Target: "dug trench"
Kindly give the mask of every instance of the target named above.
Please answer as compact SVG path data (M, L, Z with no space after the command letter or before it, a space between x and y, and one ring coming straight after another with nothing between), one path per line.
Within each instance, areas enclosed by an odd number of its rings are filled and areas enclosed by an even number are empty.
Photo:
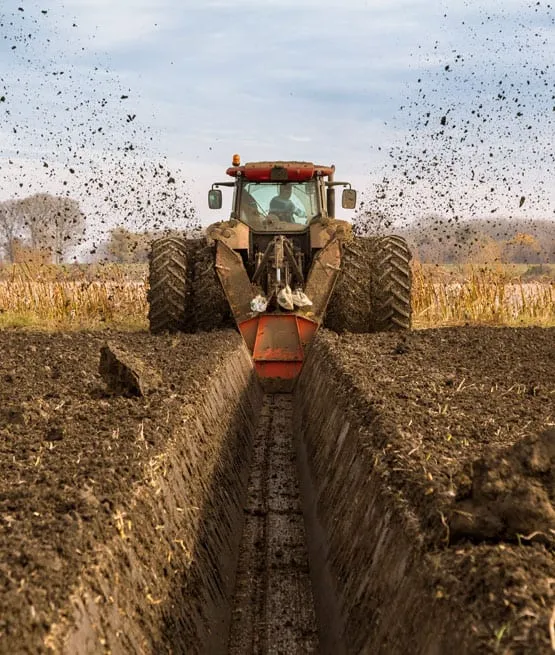
M466 328L417 332L406 335L317 335L294 394L263 396L253 375L250 359L235 332L155 337L144 334L40 334L0 331L0 509L0 652L13 653L514 653L551 653L555 600L553 541L555 342L555 330ZM99 354L106 341L116 363L105 357L99 373ZM120 360L138 373L130 377Z

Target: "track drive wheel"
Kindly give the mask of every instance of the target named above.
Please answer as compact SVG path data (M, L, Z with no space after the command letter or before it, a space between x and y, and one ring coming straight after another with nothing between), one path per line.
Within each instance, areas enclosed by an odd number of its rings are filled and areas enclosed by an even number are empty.
M147 294L149 306L148 316L151 333L172 332L182 331L194 332L194 317L191 311L190 291L191 283L191 262L195 241L179 236L168 236L152 241L149 259L149 289Z
M232 314L215 267L215 245L205 245L196 252L194 267L194 277L192 293L196 327L201 331L210 331L234 326Z

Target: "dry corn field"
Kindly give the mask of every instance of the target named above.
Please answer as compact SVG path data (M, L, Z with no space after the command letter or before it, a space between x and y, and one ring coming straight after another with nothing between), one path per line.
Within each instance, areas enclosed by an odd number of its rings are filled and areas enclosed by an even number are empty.
M147 328L146 268L139 266L123 266L108 264L99 265L67 267L50 265L42 266L15 265L0 271L0 327L26 327L50 329L96 329L107 327L122 329Z
M546 276L535 279L523 279L518 274L518 268L513 265L498 265L493 268L468 265L455 271L429 265L423 266L417 263L413 267L413 292L414 326L418 328L472 324L506 325L511 326L533 325L546 327L555 325L555 279Z
M49 329L100 329L104 327L133 330L147 327L146 267L139 265L108 265L44 266L19 265L0 268L0 327L27 327ZM555 281L552 276L522 280L514 266L487 267L469 266L455 270L416 263L413 268L414 275L413 288L414 327L421 328L470 324L555 326Z

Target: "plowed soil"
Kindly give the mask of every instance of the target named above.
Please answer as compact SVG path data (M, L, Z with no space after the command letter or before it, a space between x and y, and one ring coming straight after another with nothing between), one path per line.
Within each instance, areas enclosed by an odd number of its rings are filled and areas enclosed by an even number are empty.
M367 408L381 427L372 445L382 449L382 463L391 473L392 485L402 491L418 511L428 542L436 544L449 539L450 543L465 539L477 541L518 541L518 536L541 531L534 540L555 544L555 485L555 351L555 329L493 329L469 328L420 331L397 336L391 334L351 335L331 340L332 354L345 373L346 393L354 389L370 400ZM448 536L443 516L450 518Z
M267 396L256 435L259 406L254 399L239 407L235 433L247 436L228 438L230 466L210 483L210 490L238 512L205 513L201 506L171 507L148 524L140 510L128 516L118 511L138 489L146 490L148 502L160 491L150 484L149 472L187 416L193 418L207 389L217 384L214 373L241 345L234 331L173 337L141 334L44 334L0 331L0 653L47 653L51 629L69 616L66 601L80 579L99 565L101 546L133 540L142 555L159 554L158 589L142 585L134 621L144 627L155 612L166 626L149 642L126 642L124 633L113 652L201 652L210 638L234 652L344 652L331 644L341 639L347 652L448 652L446 644L455 643L454 652L550 653L549 622L555 607L554 513L555 330L464 328L398 334L342 335L323 330L313 347L309 389L300 386L294 397ZM100 348L108 340L162 373L161 385L139 398L109 393L98 372ZM307 531L308 551L327 552L329 584L310 575L310 589L291 434L291 402L296 409L294 425L300 440L306 439L306 469L312 468L313 500L321 525ZM372 477L376 497L385 489L385 521L398 521L411 551L394 571L385 568L395 555L393 546L385 555L383 598L366 574L388 535L372 535L366 525L371 498L365 483ZM201 511L207 526L194 543L184 532L163 541L164 521L185 511ZM414 635L407 627L422 608L443 617L442 635ZM409 610L395 596L415 566L423 575ZM192 544L207 564L208 586L201 592L204 572L186 578ZM184 592L192 604L179 614L183 598L163 600L159 589ZM215 598L228 609L206 612L200 604ZM131 579L149 563L136 560L126 566ZM324 623L340 610L344 613L337 631ZM96 590L103 603L115 603L108 586ZM350 567L350 554L363 553L362 568ZM333 584L342 596L338 604L329 597ZM214 437L210 432L198 447L201 454ZM103 652L100 642L78 652ZM383 519L377 514L367 520L378 529ZM189 642L175 639L178 634L196 636ZM245 529L240 543L242 501ZM249 452L253 463L247 489ZM216 401L211 412L217 417L221 409ZM237 397L247 383L237 382ZM319 387L313 403L309 392ZM235 484L246 492L231 492Z
M348 652L454 652L551 653L555 600L555 329L457 328L425 331L341 336L323 330L317 338L297 390L297 423L301 440L305 440L320 520L332 543L328 559L333 579L340 579Z
M133 495L138 484L148 484L150 467L165 450L175 429L183 422L183 408L241 340L233 331L215 334L152 337L146 334L36 334L24 332L0 332L0 653L44 653L44 640L82 572L96 567L98 546L115 538L124 541L129 530L136 534L147 534L139 512L130 519L116 510ZM107 339L158 369L164 375L161 388L140 399L109 394L98 372L100 349ZM148 612L156 609L155 599L146 595L137 601ZM145 551L164 547L156 542L143 544Z

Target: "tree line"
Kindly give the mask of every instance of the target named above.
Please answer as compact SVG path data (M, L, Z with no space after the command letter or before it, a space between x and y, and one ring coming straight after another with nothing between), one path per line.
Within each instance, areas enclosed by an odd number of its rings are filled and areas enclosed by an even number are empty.
M85 217L77 201L66 196L55 196L45 193L40 193L21 199L14 199L0 202L0 244L4 260L13 263L31 258L46 262L60 263L65 260L69 251L83 239L85 232Z
M376 212L368 212L357 215L354 222L355 232L360 235L366 235L394 233L405 237L415 257L423 263L458 264L472 263L483 264L495 262L536 265L550 263L555 263L555 221L544 220L499 218L494 220L478 218L462 220L447 218L432 214L413 221L394 221Z
M85 238L86 218L77 201L65 196L56 196L45 193L38 193L26 198L0 201L0 261L14 264L28 262L47 264L59 264L68 260L74 247L83 242ZM94 245L87 255L87 259L97 262L113 262L123 264L143 263L147 261L151 240L169 233L168 229L147 230L139 232L120 226L112 229L104 240ZM181 231L191 237L200 236L197 228L188 228Z
M495 224L477 219L453 224L434 216L396 228L392 226L383 232L400 234L406 238L415 258L424 263L459 264L469 263L482 264L497 262L535 265L555 262L555 223L547 221L499 221ZM150 243L161 232L134 232L121 227L111 230L109 239L99 246L98 260L122 263L141 263L147 261ZM363 232L355 222L355 232L373 234L369 231ZM201 236L192 233L188 236Z
M458 220L431 214L413 221L396 221L378 212L360 211L354 220L355 234L362 235L397 233L406 238L416 258L423 263L457 264L502 262L511 263L542 264L555 262L555 221L542 220L486 219ZM40 193L21 199L14 199L0 202L0 254L3 261L11 263L30 261L45 263L59 263L66 261L73 248L83 241L85 235L86 219L77 201L68 197ZM157 230L137 232L120 226L111 230L107 238L93 249L92 258L98 262L104 261L125 264L147 262L151 240L168 232ZM201 236L197 231L189 232L188 236Z
M31 262L36 263L53 263L57 264L67 261L72 253L72 249L84 241L86 229L86 218L77 201L66 196L56 196L45 193L39 193L22 199L14 199L0 202L0 262L15 263ZM147 262L150 241L163 234L167 234L169 230L154 230L138 232L122 227L116 227L110 231L107 238L92 247L86 258L96 262L137 263Z

